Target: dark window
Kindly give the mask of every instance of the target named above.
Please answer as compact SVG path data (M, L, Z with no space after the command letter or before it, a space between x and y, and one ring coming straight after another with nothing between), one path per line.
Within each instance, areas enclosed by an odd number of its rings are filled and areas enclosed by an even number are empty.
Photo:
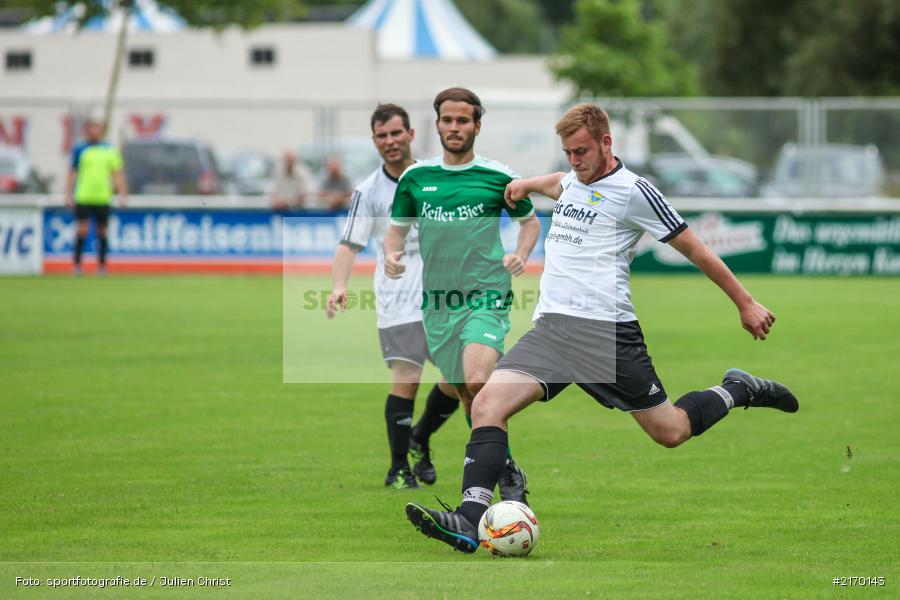
M276 60L276 53L274 47L253 47L250 52L250 62L252 66L271 66L275 64Z
M128 55L128 63L131 68L151 68L154 64L154 51L151 49L130 49Z
M17 70L21 71L30 70L32 65L32 61L31 52L27 50L10 50L6 52L5 66L7 71L13 71Z

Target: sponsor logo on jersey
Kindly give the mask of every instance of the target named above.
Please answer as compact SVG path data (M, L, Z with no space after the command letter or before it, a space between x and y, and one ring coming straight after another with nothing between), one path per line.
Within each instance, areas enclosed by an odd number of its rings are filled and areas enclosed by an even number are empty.
M599 213L596 211L587 210L582 207L578 207L571 203L567 204L564 206L558 203L557 204L554 209L554 213L558 214L564 217L570 218L583 223L592 224Z
M422 217L429 220L444 222L464 221L470 218L481 216L485 213L484 202L474 206L461 205L451 210L446 209L441 206L433 206L427 202L423 202Z
M433 192L438 190L438 186L423 186L422 191L425 192Z
M597 191L593 191L587 202L590 206L595 206L599 204L605 200L605 197L601 193Z

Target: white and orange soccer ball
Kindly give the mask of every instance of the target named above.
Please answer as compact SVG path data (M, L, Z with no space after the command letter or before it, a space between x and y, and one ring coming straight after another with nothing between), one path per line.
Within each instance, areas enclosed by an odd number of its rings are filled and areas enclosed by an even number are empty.
M540 532L537 518L528 506L522 503L514 501L501 501L491 506L484 514L479 522L478 531L480 545L490 551L494 556L509 557L523 557L528 555L534 548L538 541Z

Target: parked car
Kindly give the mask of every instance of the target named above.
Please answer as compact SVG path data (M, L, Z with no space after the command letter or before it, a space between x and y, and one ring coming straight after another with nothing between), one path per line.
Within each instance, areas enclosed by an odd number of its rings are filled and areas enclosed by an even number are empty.
M14 146L0 145L0 193L48 193L51 177L42 177L36 172L26 154L19 148Z
M800 146L789 142L782 147L777 158L771 179L763 186L762 195L769 197L861 197L882 195L885 181L885 173L878 149L873 145L862 146L841 144L826 144L818 146Z
M650 159L648 167L648 175L666 196L731 198L756 196L758 192L758 169L753 165L745 161L729 157L717 156L696 156L680 154L655 154Z
M223 179L213 150L205 143L193 140L155 139L150 140L137 139L127 141L123 147L123 157L126 176L130 191L135 194L217 194L224 193Z
M221 167L228 192L240 195L264 195L269 192L276 174L276 162L269 154L255 150L240 150L224 155L221 161Z

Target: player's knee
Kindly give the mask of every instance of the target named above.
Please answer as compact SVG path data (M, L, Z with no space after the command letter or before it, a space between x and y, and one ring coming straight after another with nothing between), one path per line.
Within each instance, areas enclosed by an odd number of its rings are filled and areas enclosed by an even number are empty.
M402 398L415 398L418 392L418 384L406 382L397 382L392 385L392 389L391 393Z
M471 413L473 424L478 424L478 426L491 425L498 425L505 422L506 418L504 413L500 396L494 393L493 387L488 386L482 388L478 395L474 398L471 409Z

